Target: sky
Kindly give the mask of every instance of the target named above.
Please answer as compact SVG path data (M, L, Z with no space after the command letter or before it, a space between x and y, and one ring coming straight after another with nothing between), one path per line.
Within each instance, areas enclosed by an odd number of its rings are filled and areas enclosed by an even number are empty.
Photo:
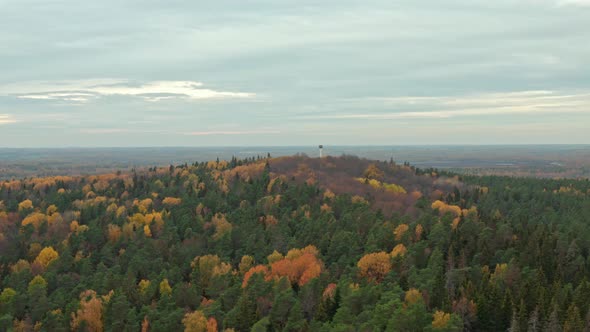
M344 0L226 0L206 1L184 0L112 0L90 1L48 0L0 0L0 147L237 146L490 144L590 144L590 0L442 0L438 1Z

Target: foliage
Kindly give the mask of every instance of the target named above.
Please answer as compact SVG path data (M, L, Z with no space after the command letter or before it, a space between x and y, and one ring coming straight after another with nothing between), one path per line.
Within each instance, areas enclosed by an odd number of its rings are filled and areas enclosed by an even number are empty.
M348 156L322 158L321 169L317 159L298 157L235 159L96 175L16 179L0 182L0 330L81 331L251 331L428 331L583 330L588 324L590 288L590 184L587 180L558 180L475 176L463 177L442 171L417 169L409 165L366 160ZM405 190L389 190L394 183Z

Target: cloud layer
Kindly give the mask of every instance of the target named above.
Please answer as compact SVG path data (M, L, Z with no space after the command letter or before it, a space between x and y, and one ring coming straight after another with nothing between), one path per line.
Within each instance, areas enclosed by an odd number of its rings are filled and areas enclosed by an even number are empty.
M369 0L299 0L238 2L231 0L205 1L173 0L168 2L103 0L98 2L23 0L3 0L0 24L0 145L17 146L284 145L350 144L571 143L590 143L590 132L585 128L590 121L590 65L589 0L447 0L442 2Z
M305 115L294 118L298 119L336 119L363 120L414 119L431 119L487 116L491 115L504 117L514 115L541 116L545 114L562 115L576 113L590 113L590 91L573 93L566 93L555 91L519 91L521 92L497 93L489 93L460 96L437 96L427 97L421 96L365 98L347 100L343 102L358 107L368 107L376 111L372 113L353 113L339 112L335 114ZM344 110L349 108L343 104L340 108Z
M7 124L16 123L16 121L13 117L13 116L6 114L0 114L0 125Z
M7 96L15 96L20 99L45 100L54 100L70 102L87 102L91 100L107 96L125 96L138 97L151 102L177 98L193 100L235 98L250 98L255 97L253 93L220 91L204 88L202 82L184 81L157 81L135 84L127 80L115 79L93 79L89 80L67 81L57 81L53 82L39 81L25 82L0 86L0 94Z

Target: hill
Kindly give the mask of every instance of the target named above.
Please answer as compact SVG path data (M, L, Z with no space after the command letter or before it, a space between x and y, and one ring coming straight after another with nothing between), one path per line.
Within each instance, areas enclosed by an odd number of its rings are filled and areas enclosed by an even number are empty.
M352 155L375 160L389 160L393 157L401 163L408 162L420 168L436 168L455 172L460 174L522 176L545 178L586 178L590 176L590 145L512 145L488 146L468 145L466 146L324 146L325 155L336 156ZM269 147L164 147L108 148L32 148L28 149L0 148L0 181L15 178L34 177L88 175L121 171L130 171L134 168L148 167L209 161L217 158L228 160L235 156L245 159L270 154L275 157L292 156L298 153L304 153L315 156L318 152L315 146Z
M495 331L533 326L577 331L586 326L589 308L590 184L587 180L549 180L499 177L461 177L455 174L349 156L318 158L294 157L233 159L88 176L63 176L4 181L0 186L0 330L179 331L336 331Z

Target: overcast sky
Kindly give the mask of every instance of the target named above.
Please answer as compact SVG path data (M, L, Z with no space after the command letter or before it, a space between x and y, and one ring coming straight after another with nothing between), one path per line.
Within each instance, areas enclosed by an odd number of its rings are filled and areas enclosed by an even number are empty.
M373 0L352 1L222 0L125 0L77 1L55 0L0 0L0 147L123 146L300 145L333 144L348 145L564 143L590 143L590 0L473 0L407 1Z

